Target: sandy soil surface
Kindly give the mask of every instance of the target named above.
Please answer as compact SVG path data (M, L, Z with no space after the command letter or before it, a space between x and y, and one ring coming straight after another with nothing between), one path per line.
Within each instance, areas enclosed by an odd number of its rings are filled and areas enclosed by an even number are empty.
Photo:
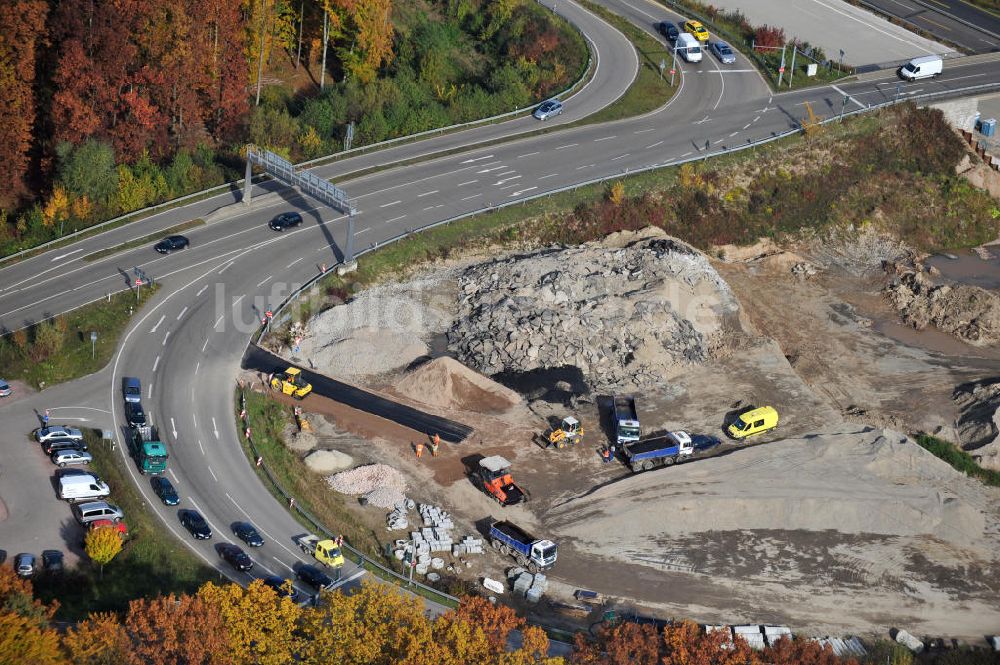
M584 373L565 366L498 378L524 398L503 400L493 383L450 360L421 358L390 371L366 373L366 387L476 427L468 442L416 461L412 445L426 436L314 396L303 404L359 438L336 447L361 462L384 462L407 473L412 498L444 506L468 532L501 515L560 545L560 561L550 575L552 599L567 601L576 588L590 588L643 611L710 622L784 623L811 634L880 633L896 626L917 632L978 639L1000 627L998 536L1000 493L956 474L896 431L929 431L957 441L956 421L969 407L952 399L957 386L1000 375L1000 355L993 348L974 348L932 328L918 332L904 326L881 293L885 278L879 264L901 251L894 243L868 239L851 243L802 245L791 252L772 246L731 253L711 261L739 303L738 328L701 361L664 365L659 385L637 395L644 432L680 428L719 436L727 415L748 404L773 404L781 413L781 427L747 444L723 443L712 458L632 477L620 463L603 464L597 452L608 439L608 393L592 389ZM532 495L526 504L503 509L469 482L465 470L482 455L501 454L513 462L516 480ZM577 415L587 432L583 443L567 451L543 450L536 438L562 416ZM427 339L447 329L448 297L458 313L456 288L446 279L431 287L423 275L420 298L445 314L418 335L434 356ZM475 560L466 575L500 578L511 563L491 551ZM358 507L370 518L385 511ZM553 613L545 602L534 611Z

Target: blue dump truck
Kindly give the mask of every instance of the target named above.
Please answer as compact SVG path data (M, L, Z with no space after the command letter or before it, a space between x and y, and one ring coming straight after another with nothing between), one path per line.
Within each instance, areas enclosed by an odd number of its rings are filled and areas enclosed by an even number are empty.
M627 463L634 473L650 470L662 466L669 466L689 459L693 454L706 450L719 444L720 440L716 438L707 436L693 436L683 431L669 432L627 444L623 447L623 454Z
M640 437L640 426L634 398L626 396L615 396L613 400L612 413L615 437L618 446L631 442L639 441Z
M519 565L534 573L551 568L555 564L557 557L557 545L549 540L540 540L529 534L509 521L496 521L490 525L489 538L494 548L502 554L514 557Z

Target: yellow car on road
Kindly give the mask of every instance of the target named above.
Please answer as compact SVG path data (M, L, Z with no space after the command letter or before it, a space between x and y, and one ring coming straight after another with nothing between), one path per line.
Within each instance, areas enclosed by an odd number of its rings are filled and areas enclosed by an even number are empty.
M301 370L294 367L290 367L284 372L273 375L270 385L273 390L281 392L286 395L290 395L298 399L302 399L312 391L312 387L301 375Z
M738 416L728 429L729 435L736 439L742 439L776 428L779 420L777 411L772 406L765 406L750 410Z
M691 34L700 42L704 44L708 42L710 38L709 32L698 20L688 20L683 25L683 30Z

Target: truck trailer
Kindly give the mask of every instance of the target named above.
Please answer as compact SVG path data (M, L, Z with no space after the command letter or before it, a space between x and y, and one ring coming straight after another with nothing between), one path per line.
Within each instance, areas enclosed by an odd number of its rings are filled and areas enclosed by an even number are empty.
M168 456L166 446L159 439L157 428L151 425L132 428L129 443L130 452L142 474L159 474L166 472Z
M529 534L509 521L495 521L490 525L489 538L494 548L501 553L512 557L523 567L534 573L551 568L555 564L557 557L557 545L549 540L540 540Z

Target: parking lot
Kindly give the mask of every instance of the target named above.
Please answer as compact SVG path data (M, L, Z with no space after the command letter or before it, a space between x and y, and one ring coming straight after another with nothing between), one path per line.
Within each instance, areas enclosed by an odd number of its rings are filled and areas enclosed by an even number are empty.
M65 552L67 565L73 565L83 553L80 544L83 532L73 518L69 504L57 497L57 468L30 434L40 426L45 409L49 409L51 425L67 425L78 428L101 428L107 426L108 414L101 410L92 388L84 386L86 379L54 387L42 392L34 392L20 384L14 383L14 393L0 403L0 486L0 555L10 562L18 553L25 552L40 556L44 549L57 549Z

